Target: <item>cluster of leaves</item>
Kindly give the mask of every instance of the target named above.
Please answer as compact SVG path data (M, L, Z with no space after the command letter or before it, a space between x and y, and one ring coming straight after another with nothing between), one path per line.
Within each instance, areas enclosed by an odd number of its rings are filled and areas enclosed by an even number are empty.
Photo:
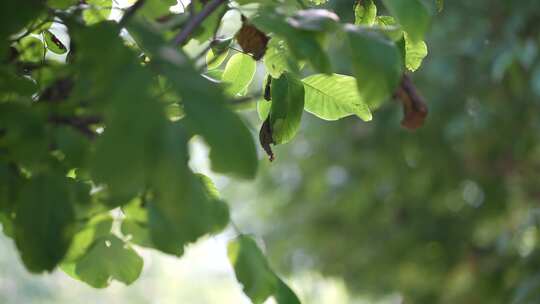
M449 5L433 26L429 39L432 52L436 53L414 79L429 98L432 118L425 127L412 134L397 127L400 113L390 106L380 109L373 123L361 125L350 119L327 125L313 119L306 121L300 137L281 152L280 162L271 168L258 191L260 197L269 199L257 205L268 224L259 233L267 240L271 262L285 272L322 271L324 275L343 278L352 292L379 299L397 292L406 303L539 303L540 269L539 199L540 103L540 37L538 33L540 8L537 1L528 0L516 2L455 0ZM280 202L269 207L271 201Z
M123 9L109 0L42 0L23 1L7 0L0 3L0 14L3 24L0 33L0 118L0 219L5 234L14 239L23 262L29 271L39 273L61 267L66 273L95 287L106 287L112 279L129 284L139 276L143 262L132 246L150 247L168 254L182 256L185 246L205 235L222 232L230 222L229 209L208 177L195 173L189 166L188 141L194 136L201 136L210 148L211 167L214 172L250 180L256 175L258 158L253 136L234 109L236 105L253 98L247 94L257 68L256 60L262 60L268 77L261 89L265 98L256 104L263 122L260 137L263 148L272 155L270 144L286 144L297 134L303 109L328 121L355 114L365 121L371 120L371 112L395 93L405 69L416 70L427 52L423 37L430 22L430 11L424 2L417 0L382 1L392 17L378 15L374 1L360 1L354 5L355 24L342 23L336 14L328 10L303 8L304 3L241 1L234 3L221 0L193 1L182 15L170 13L174 0L140 0ZM249 236L241 235L230 243L229 254L238 279L254 303L260 303L273 295L279 303L299 303L298 298L272 271L255 242ZM343 53L353 65L354 76L334 74L324 42L328 35L341 35L345 42ZM242 27L233 38L217 37L226 11L241 11ZM192 39L208 47L200 55L191 59L182 48ZM229 56L231 43L236 43L245 51ZM107 21L114 11L124 13L118 22ZM308 64L314 73L302 79L303 64ZM206 64L202 67L197 59L206 56ZM227 60L225 69L219 68Z

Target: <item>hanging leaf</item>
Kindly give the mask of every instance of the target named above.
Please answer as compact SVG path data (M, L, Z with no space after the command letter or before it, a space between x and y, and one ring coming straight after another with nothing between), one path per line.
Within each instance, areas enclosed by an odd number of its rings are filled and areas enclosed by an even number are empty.
M364 121L369 121L373 118L367 105L360 97L356 84L355 78L350 76L335 74L330 75L322 74L316 74L303 79L305 90L305 109L318 117L327 120L336 120L351 115L356 115Z
M74 233L74 213L73 206L75 202L71 200L71 190L66 178L55 175L44 175L34 177L21 189L20 198L16 205L15 232L15 242L27 269L32 272L52 271L65 256Z
M251 300L255 304L259 304L264 302L273 294L278 304L295 304L300 302L296 295L292 291L271 269L265 257L253 239L245 235L241 235L229 243L228 248L228 256L230 261L233 266L237 280L243 285L243 291Z
M272 137L275 144L284 144L290 141L296 134L299 128L304 106L304 88L303 83L289 73L284 73L280 78L272 80L271 87L271 92L272 104L269 116L270 122L270 127L272 131Z

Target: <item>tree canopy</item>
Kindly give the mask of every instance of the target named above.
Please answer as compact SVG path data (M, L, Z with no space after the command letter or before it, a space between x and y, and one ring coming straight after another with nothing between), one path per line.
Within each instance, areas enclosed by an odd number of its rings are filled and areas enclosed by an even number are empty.
M26 269L37 274L60 268L74 278L97 288L107 287L112 279L129 285L139 277L144 264L135 247L148 247L170 255L182 256L185 246L206 235L218 234L231 225L230 210L210 178L192 170L188 142L194 137L201 137L209 148L212 171L243 180L255 179L263 153L283 164L290 158L286 153L274 153L275 146L293 143L298 136L311 136L300 129L305 112L337 125L372 121L372 136L326 137L316 155L311 191L320 191L320 165L358 167L358 175L368 170L362 165L382 168L361 183L361 187L338 193L345 199L354 194L350 207L322 211L323 216L308 217L320 230L305 231L305 241L315 232L317 241L297 242L297 249L311 250L316 258L343 259L340 267L326 261L323 270L351 271L354 277L355 268L342 269L348 259L334 246L328 246L329 253L315 246L323 244L327 232L335 243L333 231L353 227L360 218L332 219L333 211L350 216L373 207L377 214L361 212L368 222L361 234L373 240L357 265L364 271L384 258L409 264L444 253L458 255L471 249L460 243L472 221L461 226L463 234L450 234L446 243L432 237L429 225L456 225L452 207L434 215L419 207L409 210L411 201L420 203L419 194L452 199L452 188L461 183L465 201L473 206L491 198L502 199L506 188L494 186L494 193L481 190L485 183L501 181L482 171L491 166L491 160L482 168L483 147L478 151L458 145L460 137L478 134L489 144L503 145L482 135L489 126L502 126L488 119L474 130L426 128L416 138L404 137L389 122L393 117L384 110L384 103L395 98L403 109L402 127L413 130L422 126L429 110L410 73L419 69L429 50L424 38L444 6L441 0L362 0L332 4L312 0L258 1L195 0L182 10L170 10L177 1L163 0L114 1L110 0L4 0L0 5L0 58L3 64L0 68L0 220L5 234L13 239ZM246 295L256 304L272 296L279 304L300 302L292 289L276 273L253 236L239 231L228 247L230 261ZM411 218L427 228L420 234L416 229L389 240L392 254L402 254L419 237L429 246L410 249L411 258L381 255L376 246L379 229L403 229ZM406 281L415 299L433 299L436 289L422 289L406 272L404 281L389 279L393 265L382 275L374 272L374 289L394 288ZM362 156L362 162L345 163L354 155L343 156L331 148L338 141L350 146L373 141L371 154ZM507 70L526 78L512 57L493 70L499 81L506 81ZM428 166L421 179L393 174L394 166L421 166ZM398 186L404 206L374 207ZM445 266L436 269L426 284L440 284L442 273L455 264L450 256ZM419 159L422 154L439 150L457 150L451 157ZM240 111L256 110L261 121L254 124ZM437 147L424 150L414 144L426 137ZM392 144L402 139L406 158L400 158ZM463 157L479 170L464 176ZM449 148L440 132L448 132L456 147ZM469 212L475 225L486 224L478 213ZM509 77L510 94L524 94ZM365 188L364 202L359 202L353 191ZM432 84L432 88L448 91L444 84ZM485 246L491 246L494 239L484 235ZM505 209L498 205L490 205L495 213ZM503 161L504 148L494 161ZM345 233L340 245L350 244ZM287 223L287 213L278 216ZM439 211L440 205L427 206ZM482 77L470 79L471 85ZM282 254L295 252L292 247ZM298 199L305 193L298 189ZM455 244L465 247L456 251Z

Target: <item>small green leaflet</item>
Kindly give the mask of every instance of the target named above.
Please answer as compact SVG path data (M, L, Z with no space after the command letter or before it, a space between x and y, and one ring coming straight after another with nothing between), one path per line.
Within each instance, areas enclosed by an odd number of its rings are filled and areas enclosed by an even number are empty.
M409 34L412 41L416 42L423 39L429 27L431 20L430 13L427 7L423 4L421 0L383 0L383 2L386 7L402 26L404 31L405 31Z
M243 285L243 291L251 300L255 304L260 304L266 301L269 297L273 295L278 304L301 304L298 298L293 292L271 269L264 255L251 237L245 235L241 235L229 243L228 248L228 256L230 261L233 266L237 280Z
M222 81L226 84L225 92L231 96L242 95L242 92L246 90L249 86L253 79L256 69L256 63L251 56L241 53L237 53L230 58L226 65L222 77Z
M355 16L355 23L353 24L360 25L365 25L372 26L375 22L377 15L377 8L373 0L365 0L361 1L355 2L354 10Z
M350 76L335 74L330 75L322 74L315 74L303 79L305 90L305 110L325 120L336 120L351 115L356 115L364 121L371 121L372 115L366 103L361 98L358 92L355 78Z
M428 49L426 43L422 40L415 42L412 41L407 33L404 33L405 45L405 64L407 69L413 72L417 70L421 66L423 59L428 55Z
M372 110L377 108L383 101L392 95L399 82L402 71L402 62L400 54L394 43L389 41L381 34L375 31L351 25L347 25L345 29L351 50L353 70L357 81L358 90L361 98Z
M59 55L64 54L68 51L66 47L51 31L47 30L43 32L43 35L47 49L54 53Z
M271 108L269 116L273 139L276 144L284 144L290 141L296 134L299 128L304 106L304 94L305 96L304 86L301 81L289 73L283 73L280 78L272 80L271 87L271 95L272 99Z

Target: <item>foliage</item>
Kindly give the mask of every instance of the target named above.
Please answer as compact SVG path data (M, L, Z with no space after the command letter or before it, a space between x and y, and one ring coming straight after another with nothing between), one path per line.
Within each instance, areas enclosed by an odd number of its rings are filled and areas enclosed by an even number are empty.
M406 132L399 127L400 112L395 107L385 106L375 112L372 123L362 124L352 118L330 124L307 118L295 142L280 151L281 158L261 180L258 195L269 198L256 204L260 216L267 218L257 231L267 241L268 253L275 269L293 273L322 270L326 276L343 278L351 292L371 296L374 302L388 294L400 294L404 303L539 303L539 255L538 212L539 118L538 89L540 64L539 10L538 1L447 1L445 9L434 24L428 39L432 56L414 78L429 101L430 113L425 127L413 133ZM336 8L337 13L350 9L345 5ZM346 68L350 63L345 59L342 63Z
M379 10L372 1L364 12L350 4L349 13L355 11L357 19L347 22L330 10L312 7L323 2L224 1L194 1L180 15L169 10L175 1L163 0L130 1L131 6L121 7L111 0L74 1L70 0L25 1L5 0L0 5L0 13L3 23L0 35L0 128L0 216L5 233L14 239L24 264L29 271L39 273L60 267L71 276L97 288L107 287L112 279L129 284L139 277L143 262L132 245L147 247L181 257L185 246L206 235L222 232L231 221L228 206L219 196L211 180L193 171L188 164L190 157L187 145L192 136L200 136L210 148L212 171L242 179L253 179L257 173L258 155L252 133L239 114L234 111L236 106L264 95L267 114L261 129L260 140L266 152L274 156L270 146L289 143L298 133L304 108L322 119L334 120L354 114L367 121L373 111L396 92L405 69L416 70L427 53L423 38L431 19L430 11L421 0L383 1ZM229 251L238 279L254 303L260 303L272 295L280 303L299 303L298 298L271 269L253 240L241 235L229 245ZM338 53L352 62L353 76L335 74L326 42L335 36L343 37L346 42ZM221 37L222 20L227 11L240 11L241 29L233 37ZM257 66L256 59L264 62L267 81L257 89L261 94L252 94ZM203 46L196 55L188 55L187 48L193 43ZM377 15L385 7L395 18ZM108 20L118 13L122 16L115 21ZM416 102L407 92L409 102ZM218 69L226 61L224 70Z

